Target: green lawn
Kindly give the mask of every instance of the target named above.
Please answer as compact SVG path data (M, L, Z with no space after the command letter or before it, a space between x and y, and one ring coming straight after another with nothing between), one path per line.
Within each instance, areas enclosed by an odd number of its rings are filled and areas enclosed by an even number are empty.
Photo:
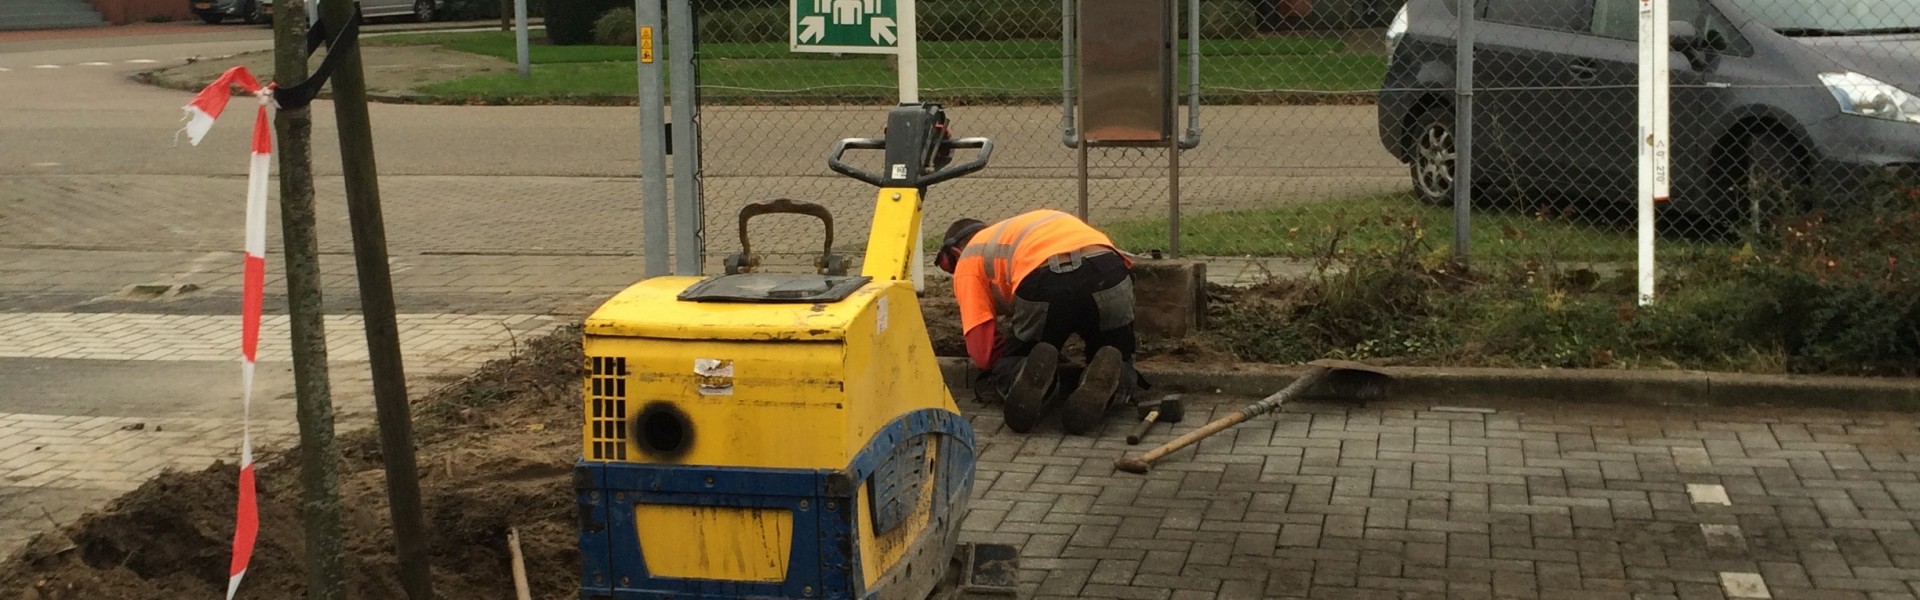
M1185 255L1314 258L1323 253L1333 230L1344 230L1341 247L1349 252L1381 251L1395 247L1405 238L1401 228L1382 221L1416 220L1428 246L1441 253L1451 247L1453 209L1423 205L1404 195L1388 195L1259 209L1185 215L1181 218L1181 251ZM1516 212L1478 211L1472 217L1472 251L1475 256L1526 259L1552 257L1559 260L1588 261L1632 261L1637 254L1632 232L1588 226L1560 219L1546 219ZM1102 224L1118 245L1133 251L1167 247L1167 221L1163 219Z
M701 48L703 87L710 96L775 97L838 97L860 93L886 94L895 88L897 75L886 69L884 57L789 52L782 43L708 44ZM1267 90L1361 91L1376 88L1385 68L1382 57L1344 53L1344 44L1337 40L1298 38L1204 41L1203 88L1211 95ZM989 98L1054 98L1060 91L1059 43L1046 40L924 42L920 66L922 89ZM452 96L631 96L636 86L635 49L625 46L551 46L538 34L529 56L535 65L533 77L523 80L516 74L487 75L427 86L423 93ZM375 45L429 45L513 60L517 59L512 32L490 31L383 36L367 40Z

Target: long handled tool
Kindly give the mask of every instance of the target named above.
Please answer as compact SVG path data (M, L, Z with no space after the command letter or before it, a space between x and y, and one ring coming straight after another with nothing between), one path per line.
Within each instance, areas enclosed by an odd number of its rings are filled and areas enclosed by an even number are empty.
M1332 360L1320 360L1310 363L1309 371L1282 390L1225 417L1216 420L1160 446L1154 448L1137 458L1123 456L1114 462L1117 469L1132 473L1148 473L1153 463L1171 453L1195 444L1219 432L1253 418L1276 410L1284 403L1297 397L1318 386L1332 396L1364 401L1383 395L1391 380L1391 376L1368 365L1350 361Z
M1164 399L1157 405L1146 407L1142 422L1127 436L1126 441L1127 445L1136 445L1140 442L1155 423L1180 423L1184 417L1183 404L1178 394L1173 394Z

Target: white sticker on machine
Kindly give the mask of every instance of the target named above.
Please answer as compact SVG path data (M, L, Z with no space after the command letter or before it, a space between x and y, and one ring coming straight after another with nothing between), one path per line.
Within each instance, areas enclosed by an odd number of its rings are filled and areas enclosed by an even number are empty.
M732 361L725 359L695 359L694 364L694 369L698 384L698 392L704 396L727 396L733 394L734 384L734 371Z
M876 330L876 335L885 333L888 329L889 309L889 298L882 296L877 303Z
M907 166L904 164L896 164L891 166L891 179L898 180L904 180L907 176Z

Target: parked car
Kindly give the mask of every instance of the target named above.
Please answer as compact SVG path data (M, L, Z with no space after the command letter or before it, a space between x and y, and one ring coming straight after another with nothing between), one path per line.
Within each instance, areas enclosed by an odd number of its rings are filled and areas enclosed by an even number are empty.
M258 0L189 0L192 12L208 24L219 24L229 18L238 18L250 23L261 23L268 17Z
M428 22L437 18L437 0L356 0L366 18L411 16L415 21ZM318 17L320 0L308 0L307 4L310 20ZM269 16L275 0L258 0L262 5Z
M1920 169L1920 0L1673 0L1670 35L1675 52L1671 67L1672 209L1713 217L1753 215L1761 195L1788 186L1846 195L1893 174L1910 178ZM1589 200L1629 201L1637 196L1637 3L1633 0L1480 0L1475 60L1474 187L1492 190L1521 189ZM1408 165L1419 196L1430 203L1449 204L1453 193L1456 0L1410 0L1388 29L1389 63L1378 105L1380 139L1390 152Z

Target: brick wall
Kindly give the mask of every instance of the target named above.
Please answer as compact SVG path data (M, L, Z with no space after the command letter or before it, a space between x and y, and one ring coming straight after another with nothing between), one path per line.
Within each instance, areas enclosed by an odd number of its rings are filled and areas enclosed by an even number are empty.
M96 10L109 22L115 25L143 22L151 18L163 16L175 21L190 20L196 18L189 8L188 0L89 0Z

